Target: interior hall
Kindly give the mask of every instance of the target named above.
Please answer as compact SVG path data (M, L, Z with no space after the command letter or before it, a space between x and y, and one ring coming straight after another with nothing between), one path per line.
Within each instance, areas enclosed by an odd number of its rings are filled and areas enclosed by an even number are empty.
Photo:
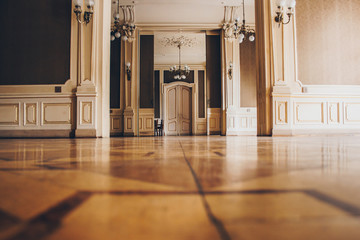
M126 239L131 240L249 240L360 239L360 44L360 0L45 0L0 0L0 161L0 240Z

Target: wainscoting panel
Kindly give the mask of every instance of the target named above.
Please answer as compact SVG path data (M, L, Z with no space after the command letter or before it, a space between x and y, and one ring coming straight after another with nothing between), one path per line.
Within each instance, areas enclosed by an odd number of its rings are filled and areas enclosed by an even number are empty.
M111 109L110 116L110 135L113 136L119 136L123 135L123 127L124 125L123 118L124 120L123 111L119 109Z
M360 99L359 102L355 102L351 103L347 102L344 102L345 114L345 124L360 124Z
M0 125L6 126L7 125L11 125L9 126L15 125L19 125L20 103L1 103L0 106L0 114L1 112L0 119Z
M38 113L37 115L38 108L38 104L36 103L24 103L25 114L24 125L27 126L33 126L38 124Z
M72 118L72 103L42 103L42 116L43 116L41 125L52 124L71 124Z
M227 111L227 135L256 135L257 133L257 112L256 108L229 108Z
M336 93L334 86L313 86L309 85L303 87L303 93L299 94L273 94L273 107L274 111L273 116L274 120L273 135L288 135L307 134L330 133L360 133L360 94L358 87L340 86L335 86L339 93Z
M324 122L324 103L322 102L294 102L295 114L295 122L298 124L323 124Z
M206 118L197 118L196 121L196 128L194 132L193 130L193 134L196 135L207 135L207 122Z
M18 95L0 96L0 137L17 136L15 137L30 136L45 136L49 137L54 136L69 136L70 132L75 129L74 108L75 96L66 94L56 95L47 94L45 95ZM39 132L42 130L53 130L57 132L47 131ZM31 134L27 131L32 130ZM37 129L37 133L33 131Z
M143 108L145 109L140 109L139 116L139 128L140 136L153 136L154 134L154 109L152 108Z
M219 108L208 108L208 119L209 135L216 135L220 134L221 128L220 130L221 120L221 109Z

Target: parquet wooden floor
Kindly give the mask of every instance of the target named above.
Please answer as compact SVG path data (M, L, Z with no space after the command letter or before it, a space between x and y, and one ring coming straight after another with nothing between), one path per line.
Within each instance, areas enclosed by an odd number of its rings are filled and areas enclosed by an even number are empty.
M188 240L237 239L241 240L266 239L294 240L315 239L360 239L360 136L284 137L277 138L201 136L197 137L166 137L87 139L0 139L0 240L77 239L174 240Z

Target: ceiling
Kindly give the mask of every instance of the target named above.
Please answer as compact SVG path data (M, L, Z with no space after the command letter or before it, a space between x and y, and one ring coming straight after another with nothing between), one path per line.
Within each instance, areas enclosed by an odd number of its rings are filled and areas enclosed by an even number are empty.
M135 21L137 25L182 25L180 24L188 25L192 24L217 25L221 25L224 20L224 6L242 6L242 0L144 0L126 1L120 0L120 5L135 5ZM254 0L245 0L246 20L248 24L254 24L255 18ZM116 8L116 4L114 4L112 8ZM241 15L239 19L243 19ZM241 9L240 13L242 13Z

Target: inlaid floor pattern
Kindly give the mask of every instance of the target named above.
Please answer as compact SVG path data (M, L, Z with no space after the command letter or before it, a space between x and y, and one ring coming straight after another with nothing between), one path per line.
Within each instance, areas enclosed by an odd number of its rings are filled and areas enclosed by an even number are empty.
M276 138L203 136L199 137L161 137L94 139L0 139L0 240L36 240L40 239L59 240L85 239L166 240L230 240L277 239L282 240L327 239L360 239L360 136L288 137Z

